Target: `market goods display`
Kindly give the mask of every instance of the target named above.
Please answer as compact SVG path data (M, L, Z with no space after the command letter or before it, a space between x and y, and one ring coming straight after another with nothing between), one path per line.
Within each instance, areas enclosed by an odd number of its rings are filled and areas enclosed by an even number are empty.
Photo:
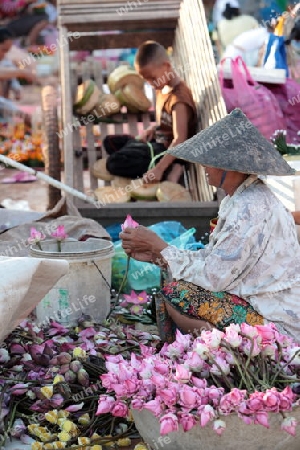
M146 96L143 90L133 84L129 84L114 93L122 105L127 107L127 110L132 113L136 113L140 111L145 112L151 107L151 102Z
M101 117L108 117L119 112L121 108L121 104L118 99L114 94L108 94L100 93L99 97L98 102L94 108L94 112L96 116Z
M131 195L132 198L136 200L147 201L153 201L157 200L157 190L159 186L159 182L158 184L148 184L142 185L132 190Z
M144 81L142 77L133 69L125 65L121 65L114 70L108 77L108 86L112 94L119 90L123 88L129 84L134 85L142 91L144 86Z
M42 148L42 134L41 130L30 130L21 119L20 121L0 124L0 154L8 157L14 160L32 167L44 167L44 160Z
M101 187L96 189L94 192L97 199L100 203L104 205L106 204L125 203L129 201L130 199L130 194L122 189L119 189L114 187L108 186L104 186L106 187Z
M169 181L165 181L161 183L160 184L157 190L157 199L161 202L179 202L183 201L185 202L192 201L191 195L187 189L180 185Z
M98 103L100 95L100 91L96 84L93 80L89 79L84 82L78 86L77 90L76 99L74 105L75 111L79 114L87 114L95 108Z

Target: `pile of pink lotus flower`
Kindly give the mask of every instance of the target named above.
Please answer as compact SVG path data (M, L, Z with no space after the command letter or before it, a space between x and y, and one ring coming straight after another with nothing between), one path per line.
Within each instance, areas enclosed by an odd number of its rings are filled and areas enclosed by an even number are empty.
M184 431L188 431L196 425L205 426L210 424L219 435L226 429L226 416L235 413L247 424L259 424L268 428L268 413L281 413L283 417L281 429L294 436L297 423L292 412L300 403L300 347L288 337L280 334L273 324L263 326L235 325L231 324L224 333L217 330L203 331L199 337L194 338L190 335L182 335L178 330L175 342L171 344L165 344L158 353L154 348L141 345L141 356L132 353L130 360L124 359L122 355L108 356L106 366L108 372L101 376L102 384L108 392L100 396L97 414L110 413L118 417L126 417L131 409L151 411L160 421L160 431L162 435L178 430L181 424Z

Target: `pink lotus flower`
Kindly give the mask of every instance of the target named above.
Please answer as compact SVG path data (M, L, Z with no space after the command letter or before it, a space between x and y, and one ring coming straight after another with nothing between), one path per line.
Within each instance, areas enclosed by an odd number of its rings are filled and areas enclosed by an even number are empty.
M179 427L178 419L176 415L172 413L168 413L166 414L160 418L160 434L163 435L168 434L174 431L177 431Z
M157 397L153 400L151 400L145 403L143 408L148 410L157 417L158 417L161 415L162 411L162 404L161 400Z
M211 349L216 349L220 346L221 340L224 336L224 333L215 328L211 331L202 331L201 336L202 339L207 346Z
M224 338L229 345L234 348L238 348L241 345L242 341L242 337L239 335L240 327L239 325L231 324L230 325L230 326L226 328L225 338Z
M265 427L265 428L269 428L268 417L268 413L266 412L257 412L254 416L254 422L255 424L259 424Z
M60 394L54 394L49 401L49 402L52 407L53 408L57 408L63 404L65 400L63 396Z
M111 414L116 417L127 417L129 410L127 404L123 401L121 401L117 400L113 405L111 410Z
M51 236L55 238L59 241L63 241L64 240L69 236L65 233L65 229L64 225L58 225L56 231L55 230L52 234L51 232Z
M278 412L279 412L280 400L280 396L276 389L274 388L267 390L263 396L263 398L264 404L267 409L267 411Z
M290 386L287 386L283 391L279 393L280 406L280 410L285 411L290 411L292 408L293 402L295 401L296 397L295 393L292 390Z
M28 243L32 245L37 244L41 241L45 239L47 237L41 232L40 232L33 227L32 227L30 231L30 236L28 239Z
M101 375L102 386L108 390L109 391L110 391L114 388L112 387L119 382L118 376L114 373L110 372L109 373Z
M259 336L261 336L263 344L272 343L274 342L276 337L278 333L274 324L272 323L270 323L266 325L256 325L255 328L257 329Z
M185 364L189 367L189 369L194 372L199 372L202 370L203 366L204 363L202 358L194 351L188 356L189 357L185 360Z
M176 364L176 373L174 377L174 379L180 383L188 383L192 374L192 372L190 372L188 368L187 368L183 365Z
M123 231L127 228L137 228L139 225L140 224L135 221L134 221L130 215L127 215L127 216L124 222L121 226L122 231Z
M140 398L134 398L131 403L131 407L134 409L141 410L146 406L144 406L145 404L144 400L143 400Z
M198 411L197 411L200 416L200 425L203 427L205 427L209 421L213 420L215 418L216 414L214 408L210 405L201 405L198 409Z
M132 290L130 294L131 295L128 295L124 294L123 297L125 298L125 302L126 304L141 305L146 304L148 300L148 296L146 292L147 291L144 291L138 294L133 290Z
M171 382L166 388L157 390L157 394L166 405L170 407L171 406L175 405L177 402L177 390L173 382L173 386L172 387Z
M226 423L224 421L220 420L215 420L213 424L213 430L219 435L220 435L225 431L226 427Z
M185 385L184 385L180 391L179 394L179 401L180 405L182 405L185 410L189 411L193 409L197 406L199 406L199 401L201 402L200 396L199 399L197 393L192 387Z
M296 431L297 421L294 417L285 417L281 424L281 429L294 436L296 435Z
M221 398L219 407L220 411L224 414L229 414L232 412L236 411L244 399L246 394L246 391L242 391L236 388L233 388L230 392L226 394Z
M193 414L187 413L181 413L179 416L179 423L182 427L184 432L186 432L190 430L195 426L196 422L196 420Z
M113 405L115 404L115 400L114 397L106 395L101 395L99 399L98 406L96 414L97 415L105 413L110 413L112 410Z

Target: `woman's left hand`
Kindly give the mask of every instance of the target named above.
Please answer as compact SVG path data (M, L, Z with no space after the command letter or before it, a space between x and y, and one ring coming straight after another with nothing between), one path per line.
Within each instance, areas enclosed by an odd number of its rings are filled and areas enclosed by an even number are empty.
M163 263L163 259L160 252L169 245L152 231L143 226L139 226L136 228L127 228L120 234L120 238L122 241L122 246L127 255L132 257L140 261L149 262L159 263L156 259L161 260L160 262Z

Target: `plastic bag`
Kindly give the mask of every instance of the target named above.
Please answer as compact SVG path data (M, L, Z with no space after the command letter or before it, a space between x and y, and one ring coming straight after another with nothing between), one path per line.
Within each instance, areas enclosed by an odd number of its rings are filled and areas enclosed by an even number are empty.
M300 129L300 85L295 80L288 78L284 85L266 84L266 86L275 96L278 102L286 120L287 142L293 144L298 144L300 141L300 136L297 134Z
M265 138L269 140L276 130L281 130L286 129L286 123L278 102L275 96L264 86L260 85L254 81L245 63L240 56L232 62L232 74L234 90L236 91L237 99L236 107L240 108L248 118L258 129Z
M129 293L131 290L140 291L146 290L150 293L152 289L159 289L161 280L161 272L159 267L153 264L137 261L131 258L127 281L123 289L123 293ZM181 249L193 248L193 246L197 244L194 235L196 230L193 228L187 230L178 222L168 222L166 221L147 227L157 234L170 245L173 245ZM122 247L122 242L119 241L114 244L115 252L112 262L112 288L118 291L125 275L127 262L127 256Z

